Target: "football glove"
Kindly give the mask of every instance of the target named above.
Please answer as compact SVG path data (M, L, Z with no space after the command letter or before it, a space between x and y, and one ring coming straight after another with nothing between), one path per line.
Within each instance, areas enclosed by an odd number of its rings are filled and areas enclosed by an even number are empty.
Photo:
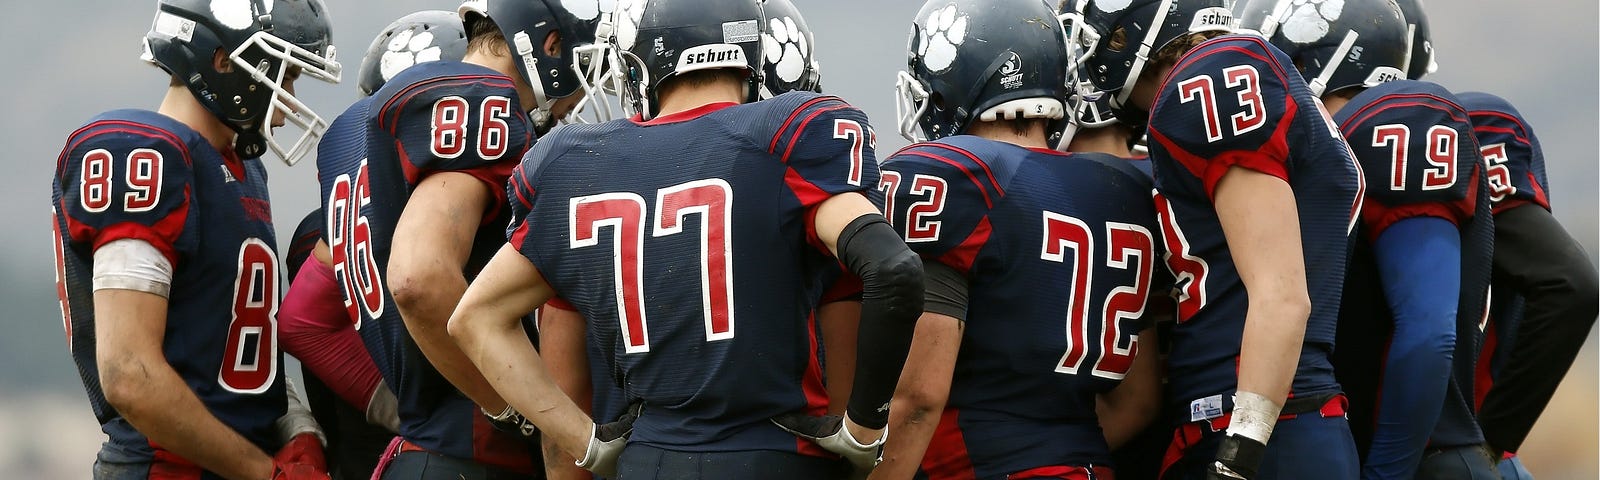
M1263 459L1266 445L1243 435L1228 434L1222 440L1218 448L1215 461L1211 464L1207 471L1207 480L1253 480L1257 474L1257 470Z
M273 460L274 467L273 480L324 480L329 478L322 446L318 438L314 434L306 433L295 436L278 451Z
M787 414L771 418L772 422L784 430L796 436L814 442L826 450L839 455L849 461L858 474L871 471L882 459L882 447L887 437L887 430L875 441L869 444L862 444L854 438L844 424L844 415L830 415L818 417L802 414Z
M601 477L616 479L619 459L633 430L633 425L642 411L643 402L634 402L616 421L601 425L593 426L591 438L584 457L576 462L576 465L592 472Z
M493 428L499 431L519 436L525 439L535 439L538 435L538 427L527 419L508 404L498 415L486 410L480 409L488 420Z

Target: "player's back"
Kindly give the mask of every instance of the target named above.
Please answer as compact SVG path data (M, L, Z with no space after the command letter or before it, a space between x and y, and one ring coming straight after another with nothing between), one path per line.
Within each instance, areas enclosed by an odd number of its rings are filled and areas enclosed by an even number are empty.
M1533 203L1549 211L1548 189L1549 185L1541 146L1535 133L1517 109L1503 98L1483 92L1464 92L1456 94L1457 101L1469 114L1486 168L1486 176L1490 186L1494 212L1498 213L1523 204Z
M1231 35L1214 38L1190 50L1171 72L1153 105L1149 129L1151 153L1169 265L1176 279L1180 302L1169 371L1172 407L1185 418L1198 420L1228 411L1229 396L1236 387L1236 367L1248 300L1211 200L1216 184L1231 167L1237 166L1284 179L1294 189L1311 309L1292 392L1297 397L1325 395L1339 391L1328 356L1332 352L1350 236L1364 186L1356 163L1291 61L1281 52L1257 36Z
M998 477L1042 466L1067 465L1109 465L1111 456L1095 416L1096 395L1115 387L1131 368L1146 299L1151 291L1165 291L1166 281L1153 285L1158 231L1149 178L1124 159L1093 153L1065 154L963 135L912 145L884 163L882 177L890 219L925 261L942 263L964 274L969 281L969 302L946 409L923 466L933 478Z
M513 80L491 69L461 62L439 61L420 64L398 73L368 99L356 103L337 120L319 148L319 175L329 227L326 233L336 275L369 353L398 398L402 438L430 452L514 470L533 469L527 444L507 434L491 432L476 407L434 369L412 339L387 288L387 271L397 223L416 186L435 173L462 172L485 184L494 198L486 212L460 212L482 218L466 270L469 279L499 244L507 210L504 206L505 178L532 140L532 128L520 106Z
M1362 213L1347 291L1340 323L1341 339L1367 337L1386 338L1394 318L1387 304L1370 244L1393 223L1412 217L1433 217L1449 221L1460 229L1461 269L1453 374L1445 405L1430 445L1438 448L1482 443L1473 408L1475 367L1487 311L1493 250L1493 219L1489 203L1489 190L1469 116L1448 90L1428 82L1399 80L1372 87L1354 96L1335 118L1368 176L1368 189ZM1375 382L1378 377L1346 367L1341 359L1341 379L1364 383ZM1354 393L1369 386L1352 388L1355 418L1377 397L1358 398ZM1349 354L1374 356L1387 341L1367 349L1350 350Z
M646 403L630 441L681 451L790 450L801 449L795 438L767 422L770 416L797 411L820 413L825 408L810 317L822 292L824 275L836 263L808 226L810 209L834 194L868 191L878 180L866 116L837 98L793 93L750 104L712 104L642 123L623 119L599 125L570 125L555 130L530 152L512 179L515 215L510 237L558 292L590 321L591 340L600 342L612 374L630 397Z
M99 115L71 135L59 158L52 190L60 295L67 324L69 344L98 420L110 440L101 447L100 460L131 463L156 461L156 448L107 403L99 384L91 277L94 250L111 241L130 238L146 241L163 253L174 267L168 297L162 352L171 366L215 417L263 450L274 451L281 445L272 423L285 412L285 401L273 315L279 295L279 273L264 169L259 159L239 159L230 152L218 152L197 132L170 118L148 110L118 110Z

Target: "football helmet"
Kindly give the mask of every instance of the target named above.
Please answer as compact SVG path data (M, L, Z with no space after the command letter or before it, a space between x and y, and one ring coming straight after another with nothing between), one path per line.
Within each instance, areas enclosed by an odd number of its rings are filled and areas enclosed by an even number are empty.
M467 47L467 38L462 21L457 13L438 10L425 10L403 16L385 27L372 42L364 55L358 75L357 84L362 96L371 96L397 74L415 64L442 60L459 61L464 57Z
M1433 73L1438 70L1424 6L1421 0L1396 0L1408 24L1409 32L1408 43L1410 47L1410 53L1407 72L1409 79L1420 80L1424 75Z
M1291 58L1304 76L1313 95L1318 97L1347 88L1375 86L1387 81L1405 78L1409 53L1407 27L1400 9L1393 0L1252 0L1239 6L1239 30L1258 33Z
M551 126L553 118L552 108L555 100L577 93L582 86L579 78L582 74L575 50L595 42L596 28L604 14L603 8L615 2L608 0L466 0L457 10L465 24L482 19L495 23L510 49L516 67L533 92L535 109L529 113L537 127L541 129ZM562 48L558 56L548 56L544 49L545 40L551 32L559 32Z
M899 73L897 82L899 131L907 140L922 141L965 133L973 122L1042 117L1052 121L1047 130L1052 147L1061 141L1068 115L1064 101L1070 96L1069 73L1075 67L1069 59L1064 30L1049 6L1041 2L1022 2L1002 0L929 0L917 14L908 43L907 69Z
M301 76L338 84L341 70L331 43L331 27L326 8L321 0L158 0L156 18L143 40L142 59L159 66L186 85L202 105L237 133L233 150L243 158L258 158L269 149L291 166L316 145L329 123L283 86L286 78L296 68ZM289 144L281 143L274 135L273 118L280 113L303 134ZM225 53L233 68L218 72L212 59L218 51Z
M1228 0L1069 0L1061 5L1061 19L1067 30L1069 46L1082 61L1089 79L1098 90L1107 93L1110 106L1119 110L1126 109L1129 96L1152 56L1171 41L1185 34L1213 31L1230 33L1233 22ZM1112 49L1111 40L1120 29L1126 44L1119 49Z
M792 91L821 92L820 62L816 61L814 36L797 8L788 0L763 0L762 50L765 55L763 77L760 98L768 98Z
M659 112L659 87L666 80L685 72L723 68L739 68L748 72L746 101L758 101L765 70L765 56L762 50L763 25L766 21L761 0L621 0L614 15L606 56L616 71L611 77L614 86L601 91L618 93L624 113L649 120Z

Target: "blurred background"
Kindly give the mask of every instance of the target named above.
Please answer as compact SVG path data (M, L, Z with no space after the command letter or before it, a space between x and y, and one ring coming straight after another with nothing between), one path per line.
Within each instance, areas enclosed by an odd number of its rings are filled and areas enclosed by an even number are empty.
M9 40L0 52L0 65L10 65L0 84L9 114L0 115L0 144L12 150L17 171L0 176L0 225L12 225L0 234L0 379L0 479L86 479L102 438L70 360L54 293L48 214L53 163L67 135L96 113L115 108L156 108L167 84L165 73L138 60L139 41L153 19L154 1L100 0L6 1L10 14L0 16L0 29ZM1429 79L1456 91L1481 90L1505 96L1521 109L1543 141L1556 216L1591 253L1596 252L1597 118L1597 4L1591 0L1564 0L1521 3L1485 0L1434 0L1428 8L1441 70ZM814 32L826 90L864 109L880 131L879 152L890 152L907 143L894 134L893 75L903 67L910 22L922 3L912 0L795 0ZM1589 344L1521 452L1530 471L1541 479L1597 479L1597 359L1593 331ZM306 103L330 120L356 98L356 67L371 38L391 20L420 9L453 9L460 3L450 0L325 0L333 14L335 42L346 67L345 83L334 87L305 79L297 87ZM313 160L291 168L271 159L273 206L280 243L285 242L298 221L318 203Z

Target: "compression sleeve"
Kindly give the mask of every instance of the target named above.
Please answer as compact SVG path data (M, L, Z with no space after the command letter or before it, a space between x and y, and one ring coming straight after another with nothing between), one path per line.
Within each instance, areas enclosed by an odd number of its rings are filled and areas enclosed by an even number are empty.
M279 308L278 327L284 351L296 357L314 375L335 391L338 396L352 406L363 411L368 408L374 391L382 378L357 332L343 303L343 298L331 268L310 256L305 260Z
M1460 234L1455 225L1442 218L1423 216L1403 219L1393 224L1376 239L1374 250L1384 291L1395 321L1395 330L1385 363L1375 433L1362 474L1363 479L1410 479L1415 475L1431 433L1440 417L1452 365L1461 274Z
M1488 444L1495 449L1510 452L1517 451L1577 356L1595 323L1600 293L1596 271L1583 249L1548 211L1535 204L1526 204L1495 214L1494 276L1497 282L1505 278L1525 299L1524 317L1517 329L1510 357L1485 399L1479 412L1479 421Z
M936 261L924 262L924 282L925 288L924 311L948 316L964 322L969 302L969 286L967 278L954 268Z
M923 268L919 257L909 249L881 215L869 214L857 218L844 228L837 242L840 261L862 280L863 286L860 326L858 332L857 361L851 396L846 410L849 418L865 428L879 429L885 427L888 419L888 407L911 344L916 320L923 311Z

